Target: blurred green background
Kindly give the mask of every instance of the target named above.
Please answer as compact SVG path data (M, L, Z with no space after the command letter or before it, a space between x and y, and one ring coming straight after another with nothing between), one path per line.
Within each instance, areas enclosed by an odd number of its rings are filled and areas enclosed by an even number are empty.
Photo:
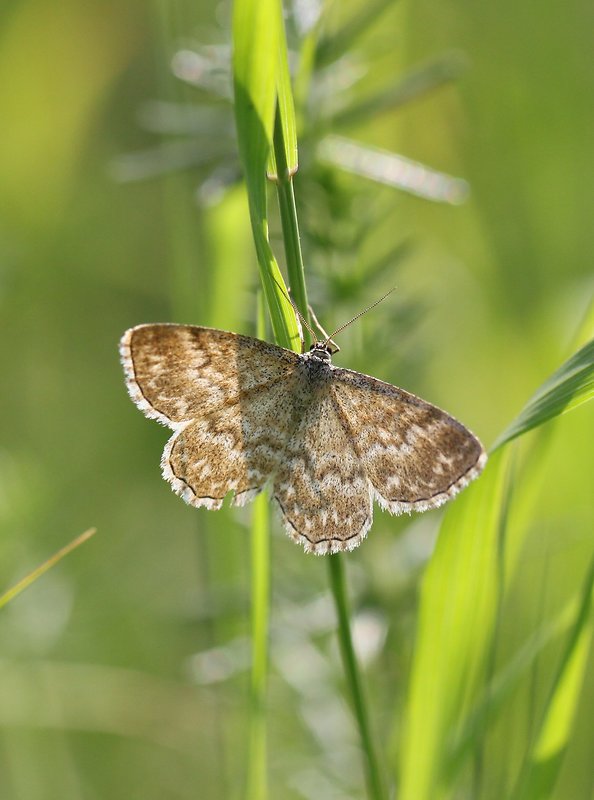
M167 433L140 415L126 397L116 342L128 326L149 321L189 322L254 333L257 275L245 197L240 187L228 89L230 10L227 4L11 0L0 8L0 347L3 369L0 463L0 590L8 587L81 531L95 525L99 534L0 612L0 798L22 800L220 798L239 796L245 771L249 629L249 508L211 513L186 507L160 478L159 458ZM594 6L585 2L495 3L409 1L387 6L369 27L359 26L342 53L327 51L301 101L303 143L296 185L310 298L324 327L335 327L396 283L398 292L342 335L336 362L398 384L451 411L489 445L537 387L575 348L578 329L592 334L594 220L594 65L591 54ZM323 559L303 555L274 522L269 726L272 798L357 798L362 793L356 734L345 699ZM574 596L594 547L594 408L586 405L557 423L530 489L529 537L500 631L503 651L513 652L537 624ZM370 539L347 558L358 643L380 739L396 764L414 637L419 582L433 544L441 513L401 520L377 512ZM436 203L346 172L321 157L320 142L330 133L404 156L468 181L471 193L464 204ZM492 731L484 758L480 797L501 798L530 729L529 705L545 692L557 653L546 651L523 690L522 703ZM592 795L594 684L590 670L556 792L558 800L588 800ZM288 44L304 58L311 14L322 13L326 42L368 5L362 0L337 4L293 4ZM405 104L362 105L434 58L458 78ZM280 259L279 226L272 222L271 238Z

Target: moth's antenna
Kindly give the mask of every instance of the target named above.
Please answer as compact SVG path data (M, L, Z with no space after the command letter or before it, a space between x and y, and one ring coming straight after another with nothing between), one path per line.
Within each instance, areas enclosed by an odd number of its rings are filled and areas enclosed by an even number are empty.
M332 337L328 337L328 334L322 326L316 316L315 313L310 305L308 305L309 314L315 325L319 330L322 335L326 347L329 343L332 346L334 354L340 351L340 347L333 341Z
M337 329L325 340L324 344L327 345L333 338L335 336L356 320L375 307L389 296L397 287L392 287L389 291L369 306L357 314L352 318Z
M273 277L274 281L281 292L290 303L301 321L307 329L312 337L313 341L317 341L317 336L307 320L302 314L297 306L290 296L290 295L286 293L284 289L278 281Z

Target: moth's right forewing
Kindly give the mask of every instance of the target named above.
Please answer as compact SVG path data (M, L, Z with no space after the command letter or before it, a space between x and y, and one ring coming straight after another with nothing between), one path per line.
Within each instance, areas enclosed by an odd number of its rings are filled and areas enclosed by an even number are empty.
M171 427L175 432L167 444L161 461L163 475L177 493L192 505L219 508L228 492L234 492L236 505L245 503L261 490L265 483L278 468L293 419L292 399L298 374L294 368L300 359L296 354L256 339L214 329L168 324L141 325L126 332L121 341L120 350L129 392L134 402L146 415Z
M127 330L120 343L120 351L130 397L146 415L176 429L182 422L214 414L226 403L238 401L240 394L256 385L278 380L294 354L256 339L210 328L170 324L147 324Z
M127 331L122 338L120 345L120 353L126 376L128 390L132 399L145 415L173 428L193 417L212 402L217 382L217 364L234 358L236 349L234 335L198 327L168 324L149 324L138 326Z

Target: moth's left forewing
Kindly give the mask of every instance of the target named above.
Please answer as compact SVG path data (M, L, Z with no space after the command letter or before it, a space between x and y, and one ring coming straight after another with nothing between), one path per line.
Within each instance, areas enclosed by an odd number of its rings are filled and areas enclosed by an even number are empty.
M480 473L486 461L486 454L478 438L460 423L444 411L414 395L364 374L337 368L333 373L335 395L350 428L361 460L379 503L393 513L420 511L439 506L455 495Z
M120 341L120 357L124 369L127 389L132 400L145 415L173 428L190 416L189 408L191 384L189 371L196 362L201 363L203 359L199 333L193 336L185 326L169 324L148 324L137 326L126 331Z

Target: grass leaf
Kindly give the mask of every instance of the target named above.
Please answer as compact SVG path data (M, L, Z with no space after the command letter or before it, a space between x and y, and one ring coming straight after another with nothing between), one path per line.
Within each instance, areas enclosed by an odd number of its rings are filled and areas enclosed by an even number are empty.
M498 605L498 542L506 505L507 458L504 451L491 458L481 479L467 489L462 497L449 507L444 517L437 546L422 583L417 642L412 668L407 716L401 760L400 800L434 800L444 795L446 777L449 771L447 743L460 727L472 698L484 676Z
M566 413L594 397L594 339L585 345L559 368L535 393L517 417L495 442L493 450L558 415Z
M284 281L269 243L266 189L266 168L271 148L279 82L279 56L284 38L279 0L238 0L234 5L233 29L234 51L233 65L236 121L240 155L244 168L252 228L263 286L277 344L294 349L300 340L292 306L283 293Z
M279 33L279 48L277 109L278 113L275 122L275 126L280 123L282 130L282 139L284 150L284 163L289 176L295 175L298 168L298 157L295 109L289 69L285 30L281 23ZM268 171L270 179L278 179L275 156L275 148L271 148L269 154L269 166Z
M449 760L452 775L480 740L485 729L493 724L500 712L505 713L506 702L543 650L553 642L567 635L568 630L575 626L576 614L575 597L555 618L533 633L528 639L491 680L482 697L475 703L455 741L452 742L452 748Z
M526 650L522 650L499 677L493 678L480 701L481 684L489 678L485 670L495 634L496 615L502 587L498 542L507 528L506 455L505 443L593 397L594 341L586 344L548 379L496 443L489 465L477 485L472 487L446 512L435 553L425 576L421 598L419 633L412 673L407 727L402 763L401 800L420 800L444 796L469 750L472 738L481 739L477 729L489 724L507 694L536 657L556 627L545 627ZM558 675L534 754L524 767L515 800L545 797L543 786L552 787L569 735L584 664L585 643L590 637L582 609ZM587 608L592 586L588 583L581 609ZM555 752L550 763L541 753L548 750ZM555 747L546 747L552 737Z
M594 624L592 609L594 598L594 559L592 559L581 597L581 604L564 652L563 652L531 753L525 763L511 800L539 800L549 797L556 781L570 736L584 678L592 639Z

